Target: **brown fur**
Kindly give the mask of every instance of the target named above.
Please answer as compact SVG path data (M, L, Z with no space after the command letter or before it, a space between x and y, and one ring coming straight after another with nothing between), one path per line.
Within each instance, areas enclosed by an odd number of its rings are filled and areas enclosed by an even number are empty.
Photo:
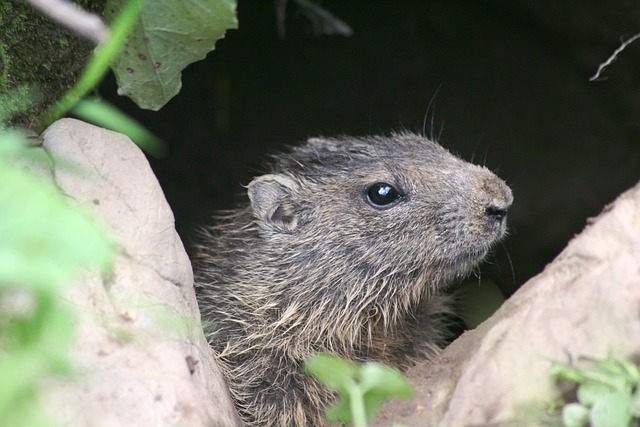
M447 297L440 294L442 288L468 274L505 233L505 214L512 201L511 189L487 169L462 161L437 144L419 136L406 133L386 137L314 139L284 155L276 157L270 173L253 180L248 188L250 203L220 219L218 224L205 230L198 258L196 280L203 319L215 326L209 336L242 418L250 426L325 426L322 409L334 396L302 371L304 360L317 351L328 351L357 361L376 360L404 369L417 359L434 356L444 341L443 317L451 311ZM404 195L396 204L373 207L366 197L370 185L377 182L390 183Z

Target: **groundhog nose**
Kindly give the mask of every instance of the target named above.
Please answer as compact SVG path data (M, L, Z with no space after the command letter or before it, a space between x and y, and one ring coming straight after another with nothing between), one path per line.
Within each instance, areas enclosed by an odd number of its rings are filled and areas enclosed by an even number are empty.
M508 206L504 207L497 206L493 205L491 205L487 207L485 211L487 216L491 219L497 222L502 222L507 215L508 210Z
M485 213L488 219L492 222L502 225L506 222L506 216L513 200L512 194L509 188L505 184L503 190L500 194L495 196L492 200L488 201L485 209Z
M493 184L490 188L489 195L490 193L489 200L486 201L485 214L490 221L498 224L502 224L506 222L506 217L509 209L513 201L513 196L511 191L507 185L496 177L489 181Z

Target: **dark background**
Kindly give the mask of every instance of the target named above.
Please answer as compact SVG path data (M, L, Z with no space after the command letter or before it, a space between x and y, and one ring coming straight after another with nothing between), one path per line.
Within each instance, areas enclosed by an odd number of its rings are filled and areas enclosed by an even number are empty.
M505 179L514 191L515 202L509 215L511 234L487 269L506 294L542 269L586 223L588 219L640 178L639 116L640 112L640 41L629 46L604 73L608 80L596 82L587 80L624 39L640 31L640 2L634 1L363 1L324 1L322 5L353 28L353 37L314 35L313 26L291 1L287 9L286 38L278 38L274 1L241 0L238 9L239 29L228 32L206 59L185 69L182 92L159 112L140 111L127 99L116 97L114 80L110 76L100 89L103 95L139 120L169 144L170 152L164 159L150 159L175 214L177 229L188 246L196 226L207 222L212 211L232 207L268 155L311 136L362 135L404 129L422 132L426 116L429 131L439 135L441 144L462 157L486 165ZM514 278L505 257L505 251L512 257Z

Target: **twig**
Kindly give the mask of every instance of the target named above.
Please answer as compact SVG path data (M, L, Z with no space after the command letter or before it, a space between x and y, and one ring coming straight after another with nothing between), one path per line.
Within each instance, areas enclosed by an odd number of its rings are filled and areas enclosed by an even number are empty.
M352 28L347 24L311 0L295 0L299 5L303 14L313 23L316 34L324 34L329 35L336 34L348 37L353 34Z
M621 46L613 52L613 53L605 62L600 64L597 71L593 76L589 78L589 81L593 81L599 79L600 75L604 68L611 64L611 63L617 59L617 55L623 50L631 43L640 37L640 32L627 40L622 42Z
M280 38L284 38L286 31L286 8L288 0L275 0L276 18L277 22L278 34Z
M75 4L68 0L26 0L30 5L56 22L62 25L80 36L90 40L97 44L107 39L109 35L109 29L98 16L79 8Z
M311 0L294 0L298 5L303 15L313 23L314 33L317 35L324 34L329 35L336 34L344 36L351 36L353 32L352 28L347 24ZM285 34L285 29L286 9L288 0L275 0L275 5L279 37L284 38Z

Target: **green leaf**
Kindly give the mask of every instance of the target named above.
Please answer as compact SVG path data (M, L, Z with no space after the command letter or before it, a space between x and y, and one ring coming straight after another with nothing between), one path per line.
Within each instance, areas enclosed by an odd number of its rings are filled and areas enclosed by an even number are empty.
M326 410L327 419L334 422L351 423L358 425L364 425L367 419L372 419L381 403L391 397L409 397L413 392L412 388L398 371L377 363L368 363L358 366L347 360L328 354L321 353L313 356L306 362L305 369L321 382L339 393L338 401Z
M367 419L372 419L381 403L390 398L397 397L404 398L413 395L413 389L400 372L378 363L367 363L362 366L360 374L361 380L360 387L363 393L365 410Z
M609 359L599 360L591 358L584 358L592 363L601 371L613 375L626 375L626 372L621 364L616 360Z
M159 156L166 152L166 144L132 118L125 114L109 103L96 98L92 98L79 101L73 108L71 112L78 117L102 127L116 131L126 135L144 150L154 155Z
M351 400L347 395L343 395L337 402L326 409L325 415L327 419L332 422L339 423L352 423L351 406Z
M374 418L379 407L389 396L384 393L369 392L363 395L365 412L367 420L371 420Z
M585 369L583 371L586 380L590 380L600 382L608 385L615 390L624 390L630 388L630 381L626 374L622 370L618 371L613 371L606 367L599 366L595 368Z
M619 358L618 362L625 372L627 376L630 380L633 386L638 386L640 382L640 370L637 365L630 361L624 358Z
M592 427L629 427L632 420L632 415L630 410L632 403L632 396L627 392L620 391L611 393L596 401L591 409L590 418Z
M80 77L74 86L68 90L62 98L51 107L41 119L37 128L42 130L66 113L90 90L99 84L106 73L109 66L121 50L123 42L132 29L139 16L140 7L144 0L122 0L124 4L116 15L114 10L111 19L111 34L107 40L98 45Z
M63 286L85 268L107 268L112 263L113 251L102 229L77 206L70 203L54 185L27 172L19 165L25 161L50 163L42 149L27 146L19 132L2 129L0 133L0 245L0 300L4 302L0 315L0 426L31 427L49 427L54 424L42 415L37 399L40 387L45 380L54 375L68 375L73 372L69 358L69 346L72 339L73 315L69 305L62 301L61 292Z
M551 369L551 373L552 377L556 380L563 380L575 382L581 382L586 379L582 369L579 369L572 366L563 362L553 361Z
M591 406L598 400L614 391L611 387L607 385L597 381L585 381L579 385L577 392L578 401L582 404L586 406Z
M362 366L360 375L362 379L360 386L364 393L371 392L383 395L384 398L391 397L410 397L413 393L413 389L400 372L378 363L369 362Z
M305 364L305 370L319 381L328 387L341 393L346 393L350 384L354 383L358 373L358 366L347 360L325 353L318 353L309 358Z
M214 49L216 41L224 36L226 29L238 28L235 12L236 0L151 0L144 3L137 25L127 40L118 60L112 65L119 86L118 94L128 96L142 108L156 110L160 108L179 92L181 85L181 72L190 63L203 59L209 51ZM105 16L108 21L121 6L124 0L108 0Z
M562 413L562 418L564 426L569 427L581 427L586 426L589 420L589 409L581 404L576 403L572 403L564 406Z
M14 165L0 154L0 237L0 287L10 287L20 284L28 284L34 289L40 288L45 289L55 288L66 284L77 273L80 268L95 267L105 270L111 265L114 250L107 240L105 232L87 215L76 206L70 204L56 187L43 181ZM1 144L11 145L14 141L10 138L2 138ZM11 149L4 148L4 154L9 153ZM13 150L20 149L14 145ZM30 150L22 146L22 150Z
M640 418L640 386L638 389L637 387L633 396L633 400L631 405L630 407L630 411L633 417Z
M72 317L68 307L64 305L54 296L41 290L32 294L34 307L32 315L12 316L9 322L5 322L2 329L3 351L0 355L0 376L2 383L0 390L0 425L22 426L51 425L51 423L45 423L36 404L36 385L51 375L69 375L72 371L67 351L72 335Z

